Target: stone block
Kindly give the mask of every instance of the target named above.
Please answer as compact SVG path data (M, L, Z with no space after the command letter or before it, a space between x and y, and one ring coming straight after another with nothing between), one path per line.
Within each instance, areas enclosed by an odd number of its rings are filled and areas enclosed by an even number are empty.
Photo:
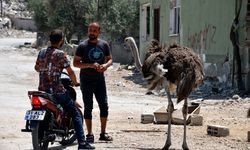
M203 124L203 117L202 116L197 114L193 114L192 116L191 114L191 119L190 126L202 126Z
M207 128L207 134L212 136L223 137L224 137L229 135L229 129L227 127L218 125L208 125Z
M154 121L154 115L152 114L141 114L141 123L145 124L149 123L153 123Z

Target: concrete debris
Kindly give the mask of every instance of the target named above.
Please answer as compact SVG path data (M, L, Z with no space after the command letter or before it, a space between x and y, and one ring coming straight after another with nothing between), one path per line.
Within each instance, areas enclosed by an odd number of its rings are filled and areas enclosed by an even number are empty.
M125 84L121 82L117 82L116 85L119 86L125 87Z
M11 0L7 1L3 1L3 13L6 15L11 15L16 17L29 18L31 17L31 15L27 8L27 3L28 5L27 1L23 0Z
M134 70L135 68L135 66L128 66L128 70Z
M191 93L189 98L193 98L197 99L198 98L211 99L224 99L231 100L229 99L238 100L242 100L241 96L242 97L246 97L246 95L244 95L239 91L237 91L237 89L232 88L230 82L220 82L218 78L216 77L206 77L202 85L197 88L196 90Z
M192 113L191 118L190 126L202 126L203 124L203 116L197 114L193 114Z
M133 116L128 116L128 120L134 119Z
M149 123L153 123L154 121L154 115L152 114L141 114L141 123L145 124Z
M116 63L114 61L111 67L108 67L112 69L115 71L120 71L121 70L121 66L120 63Z
M200 86L190 94L189 99L203 99L201 100L210 99L223 99L230 100L232 99L237 100L235 101L243 100L241 99L248 96L243 94L245 93L242 93L235 88L232 88L230 81L226 82L225 82L217 77L205 77L205 78L202 85ZM138 84L147 85L147 83L143 78L142 74L135 69L135 66L126 66L121 69L126 69L134 71L132 72L127 75L131 77L127 77L134 82ZM151 94L159 96L166 96L166 92L165 91L160 89L160 90L155 89L149 93L146 93L151 95ZM172 95L172 97L176 97L176 93L171 93ZM239 95L237 96L232 96L234 95ZM233 99L235 98L237 98L238 99Z
M233 95L232 99L234 100L238 100L241 99L239 95L235 94L237 95Z
M188 106L188 110L189 110L187 117L187 125L189 125L191 121L192 115L193 117L193 126L201 126L203 123L203 117L199 115L201 106L200 104L192 104ZM174 124L179 125L183 125L184 123L184 121L182 111L182 107L184 102L183 101L174 106L174 111L172 114L172 118L171 123ZM154 112L155 122L157 124L167 124L169 120L169 118L167 110L164 105Z
M225 127L226 126L214 125L208 125L207 128L207 134L212 136L223 137L228 136L229 134L229 128Z

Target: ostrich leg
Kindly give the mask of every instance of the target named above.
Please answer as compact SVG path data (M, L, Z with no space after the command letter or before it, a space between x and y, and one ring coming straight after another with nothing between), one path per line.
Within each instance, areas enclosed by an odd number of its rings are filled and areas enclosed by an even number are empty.
M161 149L164 150L168 150L171 145L171 128L172 114L174 110L174 106L172 101L171 98L169 90L167 88L166 93L167 91L168 103L168 126L167 139L163 148Z
M187 119L188 109L187 98L185 98L184 101L183 109L182 110L184 121L184 129L183 142L182 146L183 150L189 150L188 145L187 147L186 136L186 125Z

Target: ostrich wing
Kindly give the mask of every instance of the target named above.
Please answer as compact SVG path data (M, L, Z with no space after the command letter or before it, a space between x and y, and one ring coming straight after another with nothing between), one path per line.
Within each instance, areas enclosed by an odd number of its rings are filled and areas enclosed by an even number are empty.
M194 86L195 81L195 77L193 73L190 71L191 72L187 72L184 76L183 74L184 77L182 78L177 86L176 92L178 97L177 99L177 103L178 103L189 96L193 89L195 85Z
M190 49L186 47L178 47L172 48L170 47L166 52L166 60L164 63L164 67L165 65L168 70L168 71L165 76L170 82L176 84L177 86L176 92L178 99L177 101L179 102L184 99L187 98L194 88L195 88L200 84L202 83L203 77L204 76L202 62L200 58Z

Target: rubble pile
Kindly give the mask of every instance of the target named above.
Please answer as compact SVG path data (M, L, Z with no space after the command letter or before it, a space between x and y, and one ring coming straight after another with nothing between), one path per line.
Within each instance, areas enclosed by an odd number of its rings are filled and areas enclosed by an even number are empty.
M243 92L244 91L238 91L236 86L234 87L233 88L231 82L220 82L216 77L214 78L210 78L206 77L203 83L196 91L192 92L191 97L194 96L192 97L199 95L203 95L201 96L205 99L211 98L209 99L230 99L234 97L234 95L240 95L240 97L245 97L249 96L245 94L248 94Z
M7 38L5 37L12 38L36 38L36 34L37 36L36 32L32 32L24 30L9 29L5 28L3 29L1 29L0 32L0 38Z
M233 89L231 81L224 82L219 80L217 77L205 77L205 78L202 85L200 86L191 93L189 97L191 99L232 99L234 95L238 95L243 98L248 96L249 93L245 93L241 91L238 91L236 85ZM134 83L142 85L145 85L144 87L146 88L146 81L145 81L140 73L135 70L137 69L132 69L133 72L132 75L128 77L128 79L133 81ZM166 94L163 88L162 90L158 91L154 91L153 94L161 96L165 96ZM175 93L172 93L173 98L174 97L176 96Z
M27 8L27 1L25 0L10 0L6 1L3 1L3 14L7 16L10 15L14 15L15 17L26 18L30 18L31 16L31 15Z

